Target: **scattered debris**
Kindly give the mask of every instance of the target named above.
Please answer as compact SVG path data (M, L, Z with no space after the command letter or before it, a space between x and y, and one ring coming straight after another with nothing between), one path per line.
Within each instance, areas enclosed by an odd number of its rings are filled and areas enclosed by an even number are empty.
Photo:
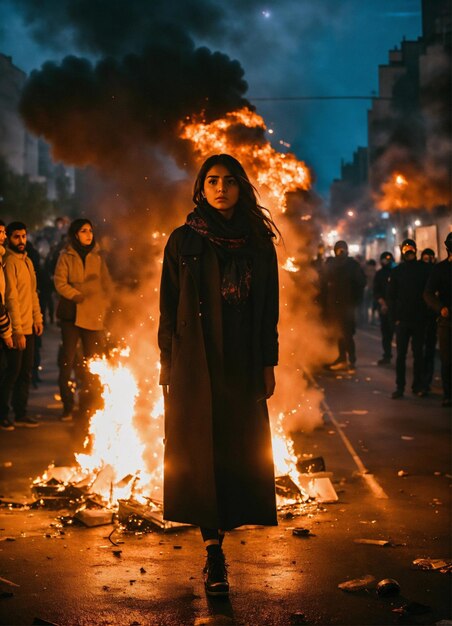
M359 538L361 539L354 539L354 543L363 544L375 545L382 546L391 546L395 545L393 544L388 540L369 539L363 538Z
M295 626L307 624L307 622L306 617L304 613L300 611L297 611L291 614L291 624L295 625Z
M320 472L324 472L326 469L325 463L323 457L315 457L305 460L299 460L297 463L297 470L302 474L308 474Z
M9 468L12 467L13 464L12 461L6 461L1 464L1 466L5 468Z
M380 596L392 596L400 594L400 586L398 582L394 579L390 578L386 578L378 582L376 588L377 594Z
M292 535L302 537L315 536L311 533L310 529L299 527L297 527L292 530Z
M407 471L403 470L399 470L397 475L400 477L405 477L409 475L409 473Z
M35 617L32 623L32 626L58 626L56 623L50 622L46 620L36 617Z
M120 558L122 553L122 550L113 550L112 553L115 557Z
M14 593L12 592L11 592L4 591L0 592L0 599L5 599L10 598L14 596Z
M397 613L405 617L415 615L421 615L427 613L431 611L431 606L425 605L415 602L411 602L411 603L403 605L400 607L393 609L392 612ZM452 622L446 622L451 624Z
M141 574L145 574L146 572L145 568L144 567L140 567L140 572Z
M163 519L163 510L161 504L151 500L145 505L131 498L127 500L121 499L119 501L118 516L119 522L125 526L126 530L145 532L151 532L156 530L167 531L189 527L191 525L168 521Z
M321 503L335 502L339 499L330 478L333 474L326 472L318 472L314 474L300 474L299 479L300 486L310 497Z
M11 536L0 537L0 542L6 541L7 542L12 542L16 541L16 538Z
M411 441L415 439L413 436L401 436L401 439L407 441Z
M439 559L420 558L413 561L413 565L423 570L438 570L442 573L447 573L452 572L452 560L448 559L447 560Z
M180 545L173 545L173 549L177 550L181 550L182 548L182 546Z
M92 527L111 524L112 522L113 513L111 510L103 508L85 508L77 511L74 517L83 523L86 527Z
M367 589L374 584L376 580L374 576L368 574L363 576L362 578L354 579L347 581L338 584L338 588L344 591L348 592L352 592L359 591Z
M287 474L282 476L277 476L275 479L275 485L276 493L283 498L291 500L295 500L300 501L303 499L308 499L308 496L303 496L298 486L294 482Z

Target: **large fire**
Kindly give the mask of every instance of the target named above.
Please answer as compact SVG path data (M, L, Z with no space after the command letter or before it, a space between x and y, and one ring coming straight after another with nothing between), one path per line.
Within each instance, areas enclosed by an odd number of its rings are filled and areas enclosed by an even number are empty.
M251 169L255 176L257 185L265 194L283 213L286 209L286 194L302 189L307 190L311 185L311 177L308 167L291 153L281 153L276 151L264 137L266 126L262 117L249 109L245 108L237 111L228 113L224 118L207 123L199 119L187 119L181 128L181 137L190 140L193 144L194 150L204 158L210 154L224 152L231 152L244 164L247 171ZM253 130L255 134L250 140L250 134Z
M116 353L107 357L92 360L89 365L91 372L100 378L104 406L92 416L83 451L76 455L77 466L71 474L71 481L82 481L108 505L115 506L119 499L129 498L161 501L163 470L163 398L155 376L149 383L146 392L153 399L152 406L147 402L147 417L137 419L137 408L142 390L136 376L136 353L131 350ZM203 160L212 153L227 152L234 154L244 165L265 195L266 207L285 213L285 197L288 192L309 189L310 175L308 168L293 155L277 153L263 137L265 126L262 117L247 109L242 109L210 124L190 119L181 128L181 136L193 143L193 150ZM271 411L275 472L277 476L288 476L306 498L298 480L297 459L291 438L284 432L284 411ZM292 255L280 266L288 278L301 270ZM245 129L258 138L254 143L249 138L242 143L238 138ZM152 235L153 243L162 247L166 238L156 231ZM287 302L282 302L282 308L287 307ZM131 333L130 341L136 341Z

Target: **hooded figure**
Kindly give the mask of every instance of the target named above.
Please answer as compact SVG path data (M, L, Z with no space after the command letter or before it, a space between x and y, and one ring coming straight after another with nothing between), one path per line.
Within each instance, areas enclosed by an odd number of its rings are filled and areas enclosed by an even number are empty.
M325 315L327 322L335 328L338 338L338 357L334 362L326 366L329 370L353 370L356 362L356 356L354 336L356 330L355 315L356 309L362 301L364 289L366 284L366 277L359 263L348 256L348 244L341 240L336 242L334 249L335 257L326 264L321 283L322 299L325 309Z
M406 383L406 360L407 352L410 341L413 353L413 375L412 390L415 395L426 396L426 387L423 357L423 347L427 316L427 308L423 298L423 294L430 270L428 264L416 260L417 247L415 241L409 238L404 240L400 246L402 261L390 274L388 288L388 300L390 313L395 327L397 351L396 370L396 389L392 395L393 400L403 397Z
M449 408L452 404L451 399L452 375L451 360L452 338L452 232L447 235L445 242L447 253L447 258L439 263L433 266L427 282L423 296L425 301L437 317L437 327L441 367L441 375L443 391L443 396L442 405Z

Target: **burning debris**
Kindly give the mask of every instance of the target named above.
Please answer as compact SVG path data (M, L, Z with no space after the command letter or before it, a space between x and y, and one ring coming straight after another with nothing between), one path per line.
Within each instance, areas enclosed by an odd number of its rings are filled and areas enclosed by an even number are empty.
M91 418L83 452L75 455L77 463L74 467L49 467L43 475L34 481L32 491L38 500L32 505L55 509L76 509L72 519L89 527L110 523L117 518L122 528L136 532L167 531L189 526L164 520L161 496L163 469L163 443L161 430L150 445L148 430L144 435L137 426L136 415L138 404L139 388L129 363L129 351L113 352L109 357L90 361L90 370L100 378L104 405ZM289 511L294 515L301 512L310 502L334 502L338 498L330 481L331 473L325 472L325 463L322 457L300 460L294 451L293 440L284 433L282 423L284 415L280 414L274 428L273 442L276 473L276 488L279 510L287 515ZM163 429L163 403L156 401L148 418ZM153 455L144 456L145 435L148 439L147 446L153 445Z

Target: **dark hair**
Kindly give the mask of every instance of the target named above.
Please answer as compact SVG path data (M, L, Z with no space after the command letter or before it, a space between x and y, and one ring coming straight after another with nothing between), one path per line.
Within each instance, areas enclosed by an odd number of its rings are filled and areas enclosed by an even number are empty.
M8 238L11 236L14 231L21 230L25 230L26 232L27 228L26 225L22 222L18 221L14 221L7 225L6 230L6 234Z
M4 221L0 219L0 226L6 226Z
M433 249L429 248L425 248L422 252L421 254L421 258L423 255L427 255L433 257L435 256L435 253Z
M69 239L72 244L77 241L76 235L81 229L85 224L89 224L93 228L92 222L88 219L84 218L78 218L71 222L68 231L68 235Z
M206 202L203 191L206 176L210 169L216 165L223 165L237 181L239 188L239 198L238 205L249 214L252 230L261 240L264 232L276 238L281 239L281 233L274 222L268 209L265 208L258 204L257 199L257 191L250 181L241 163L235 158L228 154L223 153L211 156L205 160L200 169L194 184L193 195L193 201L197 206Z

